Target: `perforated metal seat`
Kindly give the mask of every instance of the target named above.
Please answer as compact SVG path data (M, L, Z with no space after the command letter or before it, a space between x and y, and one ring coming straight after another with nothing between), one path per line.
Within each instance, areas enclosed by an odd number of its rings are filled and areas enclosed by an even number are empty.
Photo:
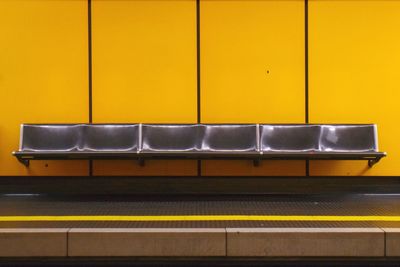
M139 125L135 124L134 125L114 124L109 125L105 124L98 124L96 125L83 125L84 130L84 134L82 140L81 150L89 152L132 152L137 153L138 149L139 137Z
M319 149L320 126L316 125L260 125L261 151L265 153L272 152L301 152L318 151Z
M21 126L21 132L20 149L12 153L23 163L29 166L29 160L34 159L80 159L123 158L127 157L132 158L137 158L139 136L138 125L98 124L75 124L43 125L25 124Z
M202 125L204 133L201 144L201 152L221 154L241 155L246 154L259 154L258 146L258 142L257 125Z
M376 125L321 125L320 149L321 151L334 152L377 152L378 147L377 146L376 131L377 133Z
M142 141L141 152L145 154L155 154L160 153L164 154L193 153L199 151L201 136L201 127L198 125L152 125L146 124L142 126Z
M49 152L66 152L79 151L81 139L83 134L82 130L82 125L79 124L75 125L46 125L24 124L21 128L20 152L36 152L40 153Z

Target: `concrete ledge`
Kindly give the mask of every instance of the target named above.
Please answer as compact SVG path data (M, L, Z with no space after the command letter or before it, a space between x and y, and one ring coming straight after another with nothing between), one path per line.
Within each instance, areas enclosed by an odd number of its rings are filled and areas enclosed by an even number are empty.
M38 257L67 256L67 235L68 229L24 229L0 229L0 257Z
M162 229L138 228L132 229L95 229L71 229L68 238L69 242L68 251L68 256L226 256L226 233L225 229L199 229L193 228L187 229L183 228L177 229L170 229L166 228Z
M400 255L400 228L383 228L384 233L385 231L386 249L386 256L392 257L390 256L395 256L399 257Z
M347 257L365 257L385 256L385 239L384 232L378 228L227 228L227 256L278 256L285 257L314 256L327 256L334 257L338 256Z
M168 228L136 228L124 229L114 228L108 229L91 228L84 229L0 229L0 257L29 257L102 256L184 256L188 257L192 256L203 257L211 256L288 257L300 257L304 256L315 257L367 257L400 256L400 228L386 228L382 230L378 228L230 228L226 229Z

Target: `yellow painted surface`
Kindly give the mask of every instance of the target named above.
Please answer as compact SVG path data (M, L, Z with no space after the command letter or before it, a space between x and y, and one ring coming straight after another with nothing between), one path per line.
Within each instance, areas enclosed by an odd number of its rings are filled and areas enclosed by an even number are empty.
M28 170L11 155L12 150L18 150L20 123L59 123L88 122L88 107L87 18L87 2L62 0L58 1L22 0L1 0L0 5L0 141L0 175L88 175L88 165L86 161L34 161Z
M388 152L388 157L369 170L365 161L326 161L310 162L311 175L400 175L400 143L397 119L399 113L400 85L399 73L400 65L400 0L309 0L309 102L311 123L378 123L380 150ZM98 123L195 123L197 119L196 40L196 0L92 0L93 57L93 122ZM201 56L201 122L206 123L303 123L305 117L304 94L304 0L200 0ZM87 0L0 0L0 175L88 175L87 161L32 161L29 170L10 155L18 148L20 123L75 123L88 121L88 75ZM253 167L252 161L202 161L202 175L305 175L305 161L263 161L260 167ZM142 168L134 161L94 161L94 175L197 175L197 161L150 161Z
M398 117L400 113L400 81L399 77L400 63L400 1L383 0L369 1L322 1L312 0L309 4L309 29L310 73L310 123L376 123L378 127L380 150L388 152L388 156L372 168L367 168L365 161L337 161L311 162L310 174L315 175L400 175L400 146Z
M261 176L265 175L272 176L300 176L305 175L305 162L300 160L292 160L288 161L276 160L265 160L261 162L259 166L255 167L252 160L230 160L232 161L224 160L202 160L202 175L217 176L225 175L230 176Z
M0 222L24 222L47 221L147 221L151 222L156 221L300 221L327 221L350 222L360 222L381 221L385 222L396 221L396 222L400 221L400 216L363 216L319 215L149 215L141 216L119 215L104 216L100 215L70 215L68 216L0 216Z
M264 1L242 0L234 1L212 0L201 0L200 12L201 24L201 119L202 123L303 123L305 119L304 80L304 1ZM228 162L216 161L203 161L203 175L305 175L305 161L267 161L259 167L253 167L251 163L235 161Z
M100 1L94 0L92 4L93 38L93 122L98 123L122 122L167 123L193 123L197 122L196 35L196 0L165 0ZM149 163L144 167L140 167L134 162L94 162L94 173L98 175L195 175L197 171L197 162L158 161Z
M187 160L183 161L175 160L151 160L145 161L145 166L140 166L136 160L123 160L119 161L115 160L104 160L100 161L94 161L94 174L99 176L104 175L109 175L122 176L126 175L149 176L166 176L170 175L179 176L190 176L197 175L197 161Z

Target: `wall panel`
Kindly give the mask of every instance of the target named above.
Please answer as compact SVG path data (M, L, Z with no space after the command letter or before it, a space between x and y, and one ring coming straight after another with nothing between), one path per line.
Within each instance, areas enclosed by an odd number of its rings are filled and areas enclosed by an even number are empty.
M239 0L235 1L211 0L201 0L200 12L201 22L201 118L203 123L305 123L305 84L304 13L304 1ZM210 175L305 175L305 161L264 161L260 167L253 167L251 162L229 161L203 161L203 174Z
M322 1L314 0L309 2L310 68L310 123L378 123L380 149L388 152L388 156L372 168L367 168L366 162L346 161L338 161L310 162L310 171L312 175L400 175L400 152L398 148L400 145L398 120L400 92L400 81L399 77L400 61L400 1L379 0L373 1Z
M88 82L87 1L70 1L66 0L54 1L28 0L2 0L0 4L0 94L1 103L0 108L0 175L88 175L88 161L34 161L27 169L11 155L12 150L18 150L20 123L76 123L88 121Z
M108 1L94 0L92 4L93 15L93 122L98 123L110 123L114 122L133 123L137 122L150 123L193 123L197 122L196 37L196 0L154 0ZM145 167L138 166L135 162L127 161L116 162L98 161L94 163L94 174L101 175L197 175L197 161L166 161L148 162Z

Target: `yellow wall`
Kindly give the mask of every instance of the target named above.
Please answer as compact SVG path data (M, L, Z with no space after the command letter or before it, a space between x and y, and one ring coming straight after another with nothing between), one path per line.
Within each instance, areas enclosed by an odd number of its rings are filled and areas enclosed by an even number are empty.
M152 123L197 123L197 114L196 27L196 0L182 0L102 1L93 0L93 33L93 123L108 123L112 122L133 123L137 122ZM145 167L140 167L137 163L130 161L115 162L95 161L94 166L94 175L197 175L197 161L148 161Z
M88 175L88 165L86 161L81 162L65 161L34 161L27 169L11 155L12 151L18 149L20 123L51 123L88 122L88 93L87 86L88 82L87 43L87 1L37 1L1 0L0 5L0 175Z
M396 124L400 95L398 73L400 66L400 0L309 0L309 117L311 123L378 123L380 149L388 152L388 157L372 168L367 170L365 161L332 161L310 162L310 175L400 175L399 129ZM305 61L304 0L200 0L200 47L201 123L305 123ZM93 123L197 123L197 75L196 0L92 0L93 95ZM33 161L28 170L10 155L18 147L20 123L73 123L88 122L88 21L86 0L0 0L0 175L88 175L88 161ZM197 161L149 161L144 168L131 161L94 161L94 175L197 175ZM260 167L253 167L251 161L202 161L203 175L305 175L305 161L264 161Z
M242 0L236 1L214 0L202 0L200 8L201 28L201 122L206 123L305 123L305 117L305 93L304 14L304 1L258 1ZM305 161L282 162L278 161L262 162L261 166L254 168L251 161L203 161L203 174L208 175L305 175Z
M399 77L400 63L400 1L390 1L378 0L374 1L310 1L309 7L310 17L309 23L310 79L310 123L378 123L380 150L387 151L388 156L372 168L368 168L364 161L359 162L349 161L334 162L328 161L310 163L310 174L315 175L400 175L400 146L398 118L400 111L400 81Z

